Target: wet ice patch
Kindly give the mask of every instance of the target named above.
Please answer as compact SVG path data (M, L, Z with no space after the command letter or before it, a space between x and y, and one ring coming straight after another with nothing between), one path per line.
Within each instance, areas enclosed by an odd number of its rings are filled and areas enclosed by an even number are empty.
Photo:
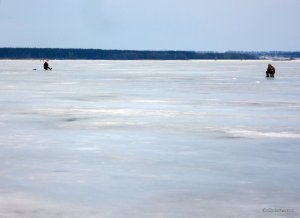
M58 116L61 115L65 116L70 115L87 115L98 116L102 115L109 116L117 116L115 115L122 116L156 116L167 117L188 116L203 116L207 115L207 112L197 111L181 111L159 110L154 110L132 109L99 109L87 108L65 109L58 109L53 108L49 109L41 109L36 112L41 114L48 115L54 115ZM73 121L75 120L70 120Z
M15 193L3 192L2 193L0 189L0 217L11 218L38 218L43 217L47 218L70 217L74 218L89 217L94 217L94 214L100 214L104 217L108 217L108 212L102 208L98 207L100 209L92 209L84 206L65 204L54 202L47 201L39 198L34 197L31 195L20 193Z
M79 84L79 82L62 82L58 83L52 83L55 85L72 85Z
M254 138L300 138L300 134L299 133L287 132L263 132L257 131L245 130L232 129L227 131L227 133L237 137Z
M132 100L132 102L143 103L166 103L169 101L157 100Z
M102 150L98 147L77 147L79 148L75 148L72 150L79 151L98 151Z
M231 128L225 128L221 129L215 128L208 128L210 129L217 132L223 133L232 137L243 138L286 138L295 139L300 138L300 133L283 131L277 132L260 131L256 130L241 129Z

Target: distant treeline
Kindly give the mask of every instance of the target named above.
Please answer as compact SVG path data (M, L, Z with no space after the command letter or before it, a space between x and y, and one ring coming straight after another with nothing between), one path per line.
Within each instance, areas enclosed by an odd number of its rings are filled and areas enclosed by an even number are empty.
M291 58L300 58L300 52L246 52L230 51L221 53L219 52L207 52L185 51L147 51L125 50L112 50L90 49L67 49L45 48L0 48L0 59L63 59L61 60L70 59L93 60L185 60L208 59L239 59L252 60L268 58L272 57Z

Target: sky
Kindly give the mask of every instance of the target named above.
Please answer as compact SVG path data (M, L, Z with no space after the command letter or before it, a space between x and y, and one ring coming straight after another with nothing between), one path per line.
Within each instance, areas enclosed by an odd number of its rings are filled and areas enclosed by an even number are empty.
M184 50L207 51L272 51L277 50L300 51L300 0L0 0L0 47L80 48L109 49L152 50Z

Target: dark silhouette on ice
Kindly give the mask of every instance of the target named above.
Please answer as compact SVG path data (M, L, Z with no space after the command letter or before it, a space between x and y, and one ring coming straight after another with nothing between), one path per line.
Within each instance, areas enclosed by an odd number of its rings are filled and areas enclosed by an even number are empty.
M270 64L269 63L266 73L266 77L269 77L274 78L275 71L275 67Z
M47 60L44 64L44 69L46 70L50 69L48 70L52 70L52 68L50 68L48 63Z

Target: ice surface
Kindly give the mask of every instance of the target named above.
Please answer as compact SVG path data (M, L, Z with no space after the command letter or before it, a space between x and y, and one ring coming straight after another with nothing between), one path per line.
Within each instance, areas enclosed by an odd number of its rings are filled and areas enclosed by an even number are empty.
M0 62L0 218L99 217L103 218L130 217L138 218L143 217L183 218L206 217L211 218L300 217L300 83L300 61L274 62L277 72L275 80L264 78L268 62L264 61L49 61L53 71L43 71L41 61L5 61ZM264 208L291 209L293 212L263 212Z

